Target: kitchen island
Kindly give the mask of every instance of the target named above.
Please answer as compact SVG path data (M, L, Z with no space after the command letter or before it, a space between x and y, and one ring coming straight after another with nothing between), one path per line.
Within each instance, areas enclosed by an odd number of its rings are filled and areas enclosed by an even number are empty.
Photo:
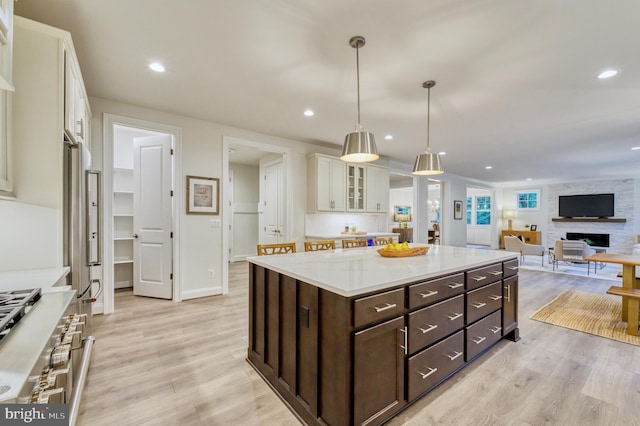
M503 338L518 341L517 310L518 261L515 253L431 245L427 255L403 258L382 258L374 247L249 258L249 336L248 361L297 415L307 424L349 425L381 424L440 384Z

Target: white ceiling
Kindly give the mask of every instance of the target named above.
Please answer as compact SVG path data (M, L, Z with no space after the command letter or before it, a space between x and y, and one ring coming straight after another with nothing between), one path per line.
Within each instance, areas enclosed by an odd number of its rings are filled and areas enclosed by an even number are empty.
M502 0L208 0L171 1L165 0L19 0L15 5L16 14L71 31L89 95L161 110L302 141L332 143L339 147L356 123L356 52L347 42L354 34L366 37L366 44L360 51L361 113L365 129L374 133L381 155L410 165L426 145L427 92L421 82L432 79L438 83L431 91L431 146L434 151L447 151L442 161L447 172L489 182L522 185L527 177L539 182L640 175L640 150L630 150L640 144L640 1L627 0L550 0L546 1ZM607 81L594 78L605 68L618 68L621 74ZM156 75L146 67L150 61L161 61L168 71ZM302 116L307 107L316 111L312 119ZM394 140L386 141L385 134L393 134Z

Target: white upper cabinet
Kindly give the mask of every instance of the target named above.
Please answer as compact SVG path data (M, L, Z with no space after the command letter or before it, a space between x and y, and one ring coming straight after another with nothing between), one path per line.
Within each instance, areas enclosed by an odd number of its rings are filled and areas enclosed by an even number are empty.
M12 72L13 67L12 63L13 53L13 4L14 0L0 0L0 90L8 90L13 91Z
M307 181L308 189L307 210L310 212L344 212L346 199L345 192L345 163L339 159L317 154L307 156Z
M367 212L380 213L385 213L388 211L389 197L389 178L388 169L386 168L373 165L366 165L366 208Z
M65 133L70 140L80 143L88 143L89 109L83 82L80 71L76 58L71 49L65 49L65 104L64 113Z
M366 168L364 164L360 163L349 163L347 166L347 211L354 212L365 212L365 186Z

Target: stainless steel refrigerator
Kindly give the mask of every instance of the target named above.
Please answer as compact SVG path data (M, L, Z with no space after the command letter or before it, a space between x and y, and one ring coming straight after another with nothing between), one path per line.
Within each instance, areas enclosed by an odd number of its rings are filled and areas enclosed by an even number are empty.
M101 282L97 279L92 280L90 268L101 264L102 245L101 241L101 185L100 172L91 170L91 156L89 150L81 143L65 141L64 160L64 197L63 232L64 238L63 261L65 265L70 267L68 282L77 293L78 303L77 309L80 314L87 314L86 323L86 335L90 334L92 313L91 306L97 295L101 290Z

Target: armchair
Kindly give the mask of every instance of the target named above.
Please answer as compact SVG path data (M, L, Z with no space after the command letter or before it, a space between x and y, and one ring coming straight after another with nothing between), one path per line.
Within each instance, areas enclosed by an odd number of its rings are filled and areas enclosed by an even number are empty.
M504 238L505 251L519 252L521 256L521 260L524 261L524 255L534 255L541 256L541 265L544 266L544 246L540 245L531 244L525 243L518 238L519 237L505 235Z
M588 269L588 274L589 276L590 262L584 259L587 257L596 253L594 249L590 247L585 241L565 240L556 240L554 248L553 269L554 271L559 261L587 263ZM595 265L594 270L595 272Z

